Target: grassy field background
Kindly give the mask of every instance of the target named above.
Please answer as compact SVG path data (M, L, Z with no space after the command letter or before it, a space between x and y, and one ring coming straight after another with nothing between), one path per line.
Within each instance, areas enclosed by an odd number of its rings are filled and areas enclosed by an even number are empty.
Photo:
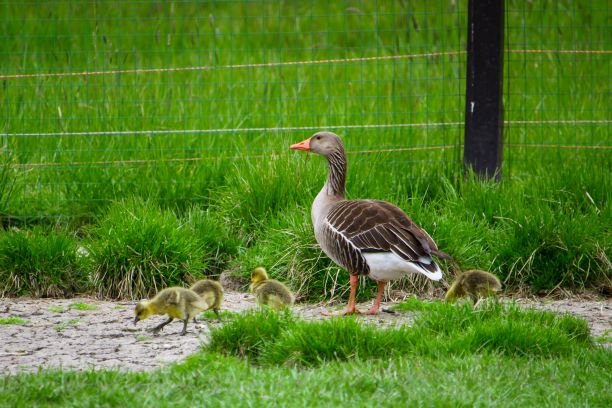
M5 230L0 238L0 268L5 294L65 295L90 289L103 296L134 297L149 295L157 287L229 269L242 276L261 263L309 299L345 295L344 275L316 249L309 222L309 205L326 177L324 160L290 151L287 147L320 129L332 128L342 135L349 153L348 193L351 198L378 198L397 203L453 257L461 269L482 268L498 274L507 286L546 292L558 287L577 289L610 285L610 140L608 107L610 56L605 53L563 53L558 50L598 51L610 49L607 2L507 2L505 73L506 146L502 182L496 185L463 175L462 154L465 76L466 2L326 2L313 0L297 4L271 1L177 2L92 2L44 1L25 8L21 2L2 1L0 58L2 79L1 106L0 216ZM89 256L58 256L82 248ZM163 69L203 67L207 69L169 71ZM52 76L87 71L101 74ZM329 61L324 63L284 64L297 61ZM142 276L122 286L126 276ZM158 72L133 72L147 69L162 69ZM452 277L456 265L446 265Z

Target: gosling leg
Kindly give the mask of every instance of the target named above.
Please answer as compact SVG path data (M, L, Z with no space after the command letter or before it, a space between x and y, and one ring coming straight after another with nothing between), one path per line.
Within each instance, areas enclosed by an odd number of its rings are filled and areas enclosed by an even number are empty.
M182 333L181 331L180 335L183 336L187 333L187 326L189 318L188 320L188 318L183 321L184 323Z
M151 329L149 330L156 334L163 329L163 327L170 323L174 320L172 317L169 317L168 320L165 321Z

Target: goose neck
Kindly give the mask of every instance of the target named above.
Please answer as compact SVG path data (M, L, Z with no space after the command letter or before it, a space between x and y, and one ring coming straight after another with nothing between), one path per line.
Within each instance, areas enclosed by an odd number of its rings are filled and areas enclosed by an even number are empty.
M324 186L325 193L329 196L336 197L340 199L344 199L345 195L346 176L347 166L346 157L344 152L342 149L338 149L327 156L329 170L327 180Z

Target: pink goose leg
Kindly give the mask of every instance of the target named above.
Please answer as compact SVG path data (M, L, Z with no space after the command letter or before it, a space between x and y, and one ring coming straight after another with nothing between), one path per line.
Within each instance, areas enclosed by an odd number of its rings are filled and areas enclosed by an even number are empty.
M361 312L356 309L356 292L358 287L359 281L359 276L350 274L350 291L349 298L347 306L343 311L335 312L327 312L325 311L321 313L326 316L340 316L348 314L360 314Z
M377 291L377 295L375 301L373 305L369 310L364 313L370 315L375 315L379 313L381 303L384 290L386 283L387 282L379 281L377 283L378 288Z

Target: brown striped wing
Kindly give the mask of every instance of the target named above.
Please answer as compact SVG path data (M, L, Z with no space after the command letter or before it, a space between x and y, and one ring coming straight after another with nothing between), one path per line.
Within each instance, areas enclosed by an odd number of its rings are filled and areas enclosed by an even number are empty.
M449 257L444 253L439 251L435 243L428 234L411 220L401 209L387 202L374 200L347 200L339 203L331 209L327 217L327 222L335 232L346 240L350 242L350 246L362 253L373 252L392 252L404 259L412 262L430 258L432 254L441 257Z

